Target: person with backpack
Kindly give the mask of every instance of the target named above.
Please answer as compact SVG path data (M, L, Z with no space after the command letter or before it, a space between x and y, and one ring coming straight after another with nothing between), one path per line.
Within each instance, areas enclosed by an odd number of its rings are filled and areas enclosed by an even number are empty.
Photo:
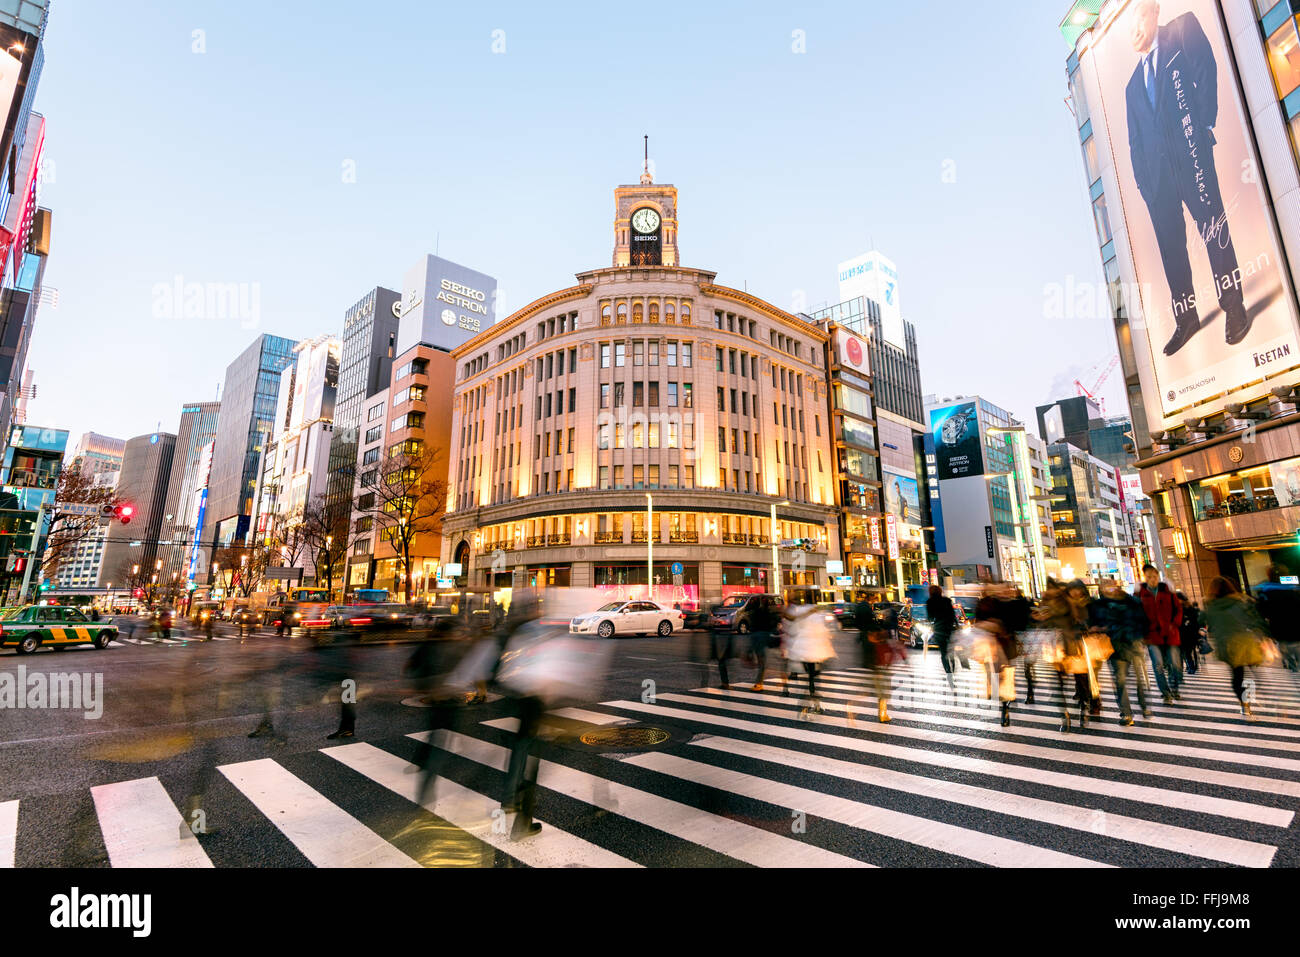
M925 604L927 616L931 624L933 637L939 648L941 660L950 690L955 696L956 690L952 657L950 648L953 635L957 626L956 611L952 600L943 594L942 587L932 584L929 589L929 596Z

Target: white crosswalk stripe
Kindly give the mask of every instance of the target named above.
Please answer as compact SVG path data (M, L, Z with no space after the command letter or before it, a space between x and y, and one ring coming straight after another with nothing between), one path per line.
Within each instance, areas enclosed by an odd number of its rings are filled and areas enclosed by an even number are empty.
M1109 675L1101 675L1107 720L1064 735L1055 679L1036 681L1037 704L1014 703L1011 726L1003 727L977 673L960 674L955 697L935 656L913 656L890 674L892 722L876 721L873 676L859 668L832 668L817 678L823 713L805 714L807 678L795 679L783 696L779 676L760 693L745 686L667 691L648 701L614 699L554 710L538 743L537 835L517 841L499 801L518 719L493 709L454 731L406 735L448 753L430 796L420 803L421 774L408 758L411 741L362 742L217 767L234 788L209 789L203 805L209 822L266 823L281 852L320 866L415 867L449 861L426 842L461 833L477 851L467 859L487 863L497 854L526 867L644 867L687 858L705 863L727 860L754 866L849 867L968 864L1026 867L1203 866L1295 866L1293 830L1300 797L1300 739L1281 714L1252 723L1229 710L1234 700L1223 669L1210 662L1183 687L1183 700L1128 728L1118 724ZM170 785L152 777L90 788L99 833L112 867L220 867L233 851L224 838L189 834ZM575 745L581 732L640 724L667 728L670 738L662 747L619 755ZM0 802L0 868L26 858L17 800ZM1288 676L1271 673L1259 680L1279 712L1291 706ZM38 814L29 807L22 825L39 833ZM412 821L394 826L396 801Z
M105 844L113 867L212 867L212 864L157 777L93 787L91 791Z
M233 765L221 766L220 770L316 867L418 867L418 863L382 839L376 833L269 758Z
M13 800L5 802L0 802L0 869L12 869L15 865L19 801Z

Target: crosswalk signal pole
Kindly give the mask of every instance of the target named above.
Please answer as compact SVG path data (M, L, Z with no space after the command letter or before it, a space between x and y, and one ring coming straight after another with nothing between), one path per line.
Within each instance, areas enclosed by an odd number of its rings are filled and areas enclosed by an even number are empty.
M27 604L31 580L32 570L37 561L37 551L44 521L45 505L43 502L39 508L29 549L29 554L19 598L19 604Z

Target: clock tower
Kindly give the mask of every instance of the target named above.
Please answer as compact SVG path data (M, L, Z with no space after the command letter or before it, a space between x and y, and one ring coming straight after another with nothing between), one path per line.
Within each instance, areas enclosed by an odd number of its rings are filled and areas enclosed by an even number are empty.
M618 186L615 191L616 204L614 266L679 266L677 240L677 190L671 185L655 185L646 161L638 186Z

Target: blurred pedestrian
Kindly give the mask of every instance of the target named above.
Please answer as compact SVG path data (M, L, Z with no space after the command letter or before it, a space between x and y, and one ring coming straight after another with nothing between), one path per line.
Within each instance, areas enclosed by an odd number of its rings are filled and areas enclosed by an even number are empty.
M479 668L471 672L460 665L473 665L464 659L476 649L472 642L465 640L457 618L447 617L433 620L425 640L419 644L406 666L406 672L416 678L427 709L427 737L420 742L414 762L421 774L416 802L425 806L434 796L434 785L447 758L446 741L439 739L442 733L454 730L460 709L475 686L491 669L492 662L479 655Z
M1077 579L1065 588L1064 595L1064 607L1055 607L1055 614L1048 620L1058 629L1060 644L1059 681L1061 688L1063 711L1062 731L1067 733L1072 729L1068 701L1064 692L1065 675L1072 675L1074 683L1074 698L1078 704L1080 728L1086 728L1089 714L1100 711L1100 702L1093 665L1085 637L1089 627L1088 608L1091 600L1086 585Z
M767 656L769 650L781 650L781 636L780 631L781 617L771 602L763 599L756 610L751 637L751 647L756 666L756 678L753 691L762 691L764 687L763 683L767 668Z
M889 688L888 671L895 657L902 655L901 647L896 647L886 621L881 618L869 602L864 601L858 608L867 607L855 614L862 654L863 665L870 673L874 690L878 699L878 718L881 723L887 723L892 720L888 713Z
M1183 617L1179 627L1180 639L1180 654L1182 655L1185 675L1195 675L1200 669L1200 649L1202 622L1201 613L1198 605L1188 599L1184 593L1178 591L1177 596L1183 610ZM1145 674L1145 664L1141 673Z
M792 612L785 652L792 668L801 667L807 675L809 687L809 703L799 711L799 717L804 720L811 714L823 714L824 710L816 690L816 677L823 664L835 656L832 640L825 613L815 605L802 605Z
M710 628L709 663L716 662L719 671L720 687L724 690L730 690L728 663L735 656L733 624L728 623L718 627ZM708 681L706 668L705 685Z
M1268 581L1255 588L1258 611L1267 624L1270 635L1278 644L1283 666L1292 671L1300 670L1300 586L1281 583L1282 578L1289 576L1289 570L1279 565L1273 565L1268 570Z
M956 692L951 646L952 638L957 626L956 611L952 600L943 594L942 588L936 584L929 587L929 596L925 605L928 618L931 624L933 637L938 648L948 684L954 696Z
M1144 717L1149 719L1152 715L1147 698L1145 638L1148 632L1148 624L1142 602L1125 592L1116 579L1109 578L1102 580L1099 598L1091 603L1088 610L1090 630L1108 635L1112 646L1110 661L1115 683L1115 693L1120 712L1120 724L1130 727L1134 722L1127 689L1128 676L1132 673L1136 682L1136 696Z
M1182 619L1182 607L1176 595L1160 576L1154 565L1148 564L1143 567L1144 582L1137 592L1148 620L1147 650L1155 672L1156 680L1166 705L1180 699L1180 688L1183 676L1180 652L1181 637L1179 629Z
M517 644L512 660L512 670L504 675L499 659L495 677L502 678L503 686L513 698L518 726L509 761L502 802L503 810L516 813L511 836L517 840L539 833L542 825L534 821L536 782L540 759L531 753L535 744L544 710L543 699L533 685L534 675L529 673L534 666L525 645L528 640L541 641L545 636L537 633L541 607L532 589L524 589L512 596L509 610L502 628L502 649L511 649Z
M1211 581L1208 591L1208 598L1203 615L1215 655L1231 669L1233 690L1239 700L1243 714L1253 720L1251 694L1246 687L1246 669L1262 663L1264 659L1263 646L1266 626L1263 618L1251 600L1242 594L1234 582L1224 577L1216 577Z

